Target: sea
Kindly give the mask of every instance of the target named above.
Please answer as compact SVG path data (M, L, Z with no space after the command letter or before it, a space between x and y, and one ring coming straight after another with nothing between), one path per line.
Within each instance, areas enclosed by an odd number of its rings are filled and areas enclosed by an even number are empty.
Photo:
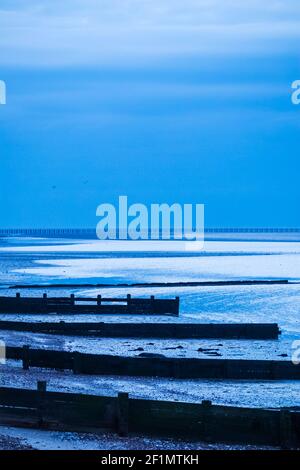
M29 344L33 347L129 356L137 356L141 351L175 357L271 359L276 360L291 360L300 339L300 233L241 233L211 234L206 238L203 250L196 252L118 252L102 249L101 240L42 237L4 237L0 239L0 295L14 295L17 291L24 295L40 296L44 291L53 296L74 294L83 297L89 297L101 294L106 297L123 297L129 293L133 296L171 298L180 296L180 314L178 318L165 316L157 317L111 316L107 315L100 320L119 323L135 321L199 323L278 323L281 333L278 340L257 341L249 340L181 340L84 338L5 331L0 331L0 339L7 345L18 345ZM300 407L300 381L178 380L174 379L95 376L75 376L70 372L39 370L23 371L21 365L14 361L8 361L0 367L0 386L35 388L37 380L47 380L47 389L114 396L119 392L126 391L133 397L196 402L208 399L217 404L241 406L276 408L286 406ZM150 283L183 283L207 281L236 281L240 280L288 280L288 284L191 286L187 285L153 287ZM52 321L83 321L82 316L53 315ZM23 320L21 315L0 315L0 319ZM26 321L42 321L44 316L26 315ZM87 315L85 321L100 321L99 316ZM130 287L135 283L149 284L139 287ZM96 287L95 284L106 284L110 287ZM35 289L29 288L32 284L41 286ZM118 284L128 284L125 288Z

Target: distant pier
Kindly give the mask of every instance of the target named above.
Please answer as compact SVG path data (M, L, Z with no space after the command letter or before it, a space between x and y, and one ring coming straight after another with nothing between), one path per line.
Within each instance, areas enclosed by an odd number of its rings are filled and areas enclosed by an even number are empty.
M31 237L54 238L68 238L75 239L73 238L84 239L97 239L96 228L2 228L0 231L0 237ZM229 228L205 228L205 234L270 234L275 233L279 234L288 233L286 234L300 233L300 228L264 228L260 227L252 228L254 227L244 228L233 227Z

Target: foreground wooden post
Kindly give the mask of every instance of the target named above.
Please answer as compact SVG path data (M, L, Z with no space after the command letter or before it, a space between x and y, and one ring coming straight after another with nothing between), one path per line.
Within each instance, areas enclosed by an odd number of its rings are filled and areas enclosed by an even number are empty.
M30 350L30 346L26 345L23 345L22 360L22 364L23 370L28 370L29 368L30 363L29 354Z
M129 397L128 393L121 392L123 393L118 393L117 412L117 431L120 436L124 437L128 436L129 428L128 420L129 416Z
M209 426L211 419L211 412L212 402L209 400L202 400L201 405L202 426L202 430L203 434L201 437L205 442L209 442L211 441L211 437L209 433L209 430L210 426Z
M101 295L97 295L97 305L100 306L101 306Z
M37 400L37 407L38 425L41 427L44 423L45 400L45 398L47 387L47 382L45 381L38 381L37 384L37 393L38 391Z
M202 400L201 404L203 407L207 407L206 408L211 406L212 404L211 400Z
M292 446L292 431L291 414L289 410L285 409L281 409L280 412L280 440L281 448L284 449L290 449Z
M75 303L75 295L73 294L70 295L71 303L74 307Z
M37 390L40 392L44 392L42 393L46 392L47 384L47 382L45 381L37 381Z

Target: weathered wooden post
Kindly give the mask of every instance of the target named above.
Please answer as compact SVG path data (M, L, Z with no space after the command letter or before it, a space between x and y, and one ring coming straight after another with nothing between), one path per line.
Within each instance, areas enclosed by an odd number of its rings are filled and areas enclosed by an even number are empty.
M210 407L212 404L211 400L202 400L201 405L204 407Z
M38 392L44 393L45 391L46 393L47 383L46 381L45 381L37 381L37 388Z
M280 444L282 449L288 449L292 447L292 429L291 414L289 410L285 409L281 409L280 412Z
M127 294L127 313L131 313L131 294Z
M101 295L97 295L97 306L101 306Z
M16 293L16 299L20 299L21 298L21 294L19 293L20 292Z
M117 431L120 436L124 437L128 436L129 428L129 397L128 393L120 392L122 393L118 393L117 404Z
M65 322L64 320L60 320L58 324L59 328L60 331L64 331L65 327Z
M45 399L47 387L47 382L45 381L38 381L37 384L37 393L38 391L37 398L37 405L38 425L42 426L44 422L44 417L45 405Z
M75 304L75 295L74 294L70 294L71 304L73 307Z
M29 359L30 351L30 346L26 345L23 345L22 358L22 364L23 370L29 370L30 362L30 357Z
M201 405L201 414L203 426L202 428L203 434L204 435L200 437L205 441L209 441L211 440L211 436L208 432L209 428L209 423L211 420L211 412L212 402L209 400L202 400Z

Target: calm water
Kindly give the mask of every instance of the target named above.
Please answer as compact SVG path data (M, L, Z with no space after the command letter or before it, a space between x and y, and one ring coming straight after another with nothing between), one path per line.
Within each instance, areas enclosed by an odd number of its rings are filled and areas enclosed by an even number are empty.
M79 283L162 282L248 279L288 279L294 284L288 285L162 288L149 288L71 289L78 295L123 295L130 291L133 295L146 296L153 294L161 296L172 296L179 295L181 299L181 314L185 321L247 321L278 322L285 332L297 336L300 331L300 241L282 242L276 240L260 242L254 241L207 241L204 250L198 254L176 253L155 254L147 253L100 253L98 241L79 241L44 239L7 239L0 240L0 283L2 295L13 294L12 290L8 291L6 287L17 284L43 284L75 282ZM40 295L40 291L21 291L25 294ZM49 291L49 295L64 294L63 289L59 291Z

